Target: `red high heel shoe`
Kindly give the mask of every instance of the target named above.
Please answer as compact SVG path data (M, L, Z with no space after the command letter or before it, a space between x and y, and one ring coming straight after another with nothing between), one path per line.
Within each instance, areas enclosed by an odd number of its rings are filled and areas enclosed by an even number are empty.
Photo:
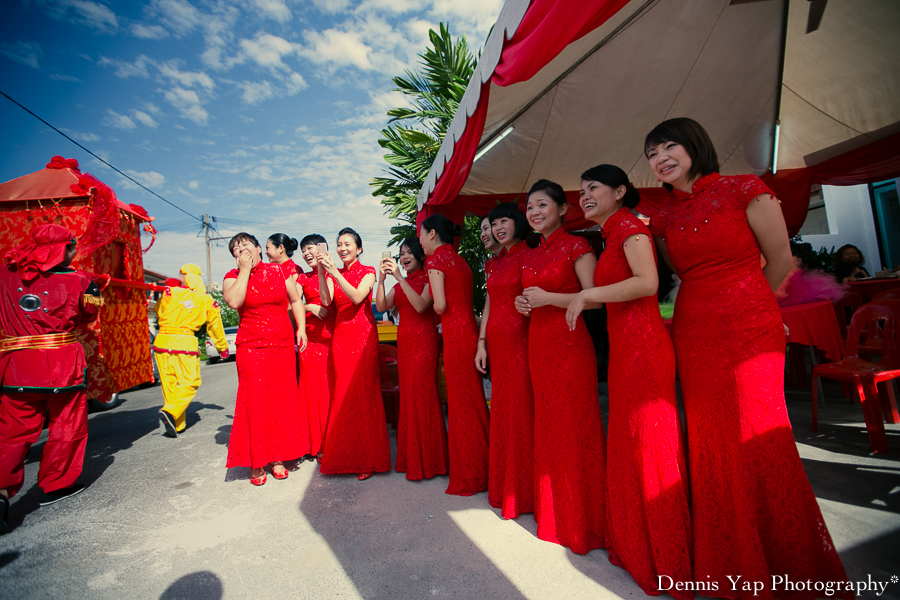
M289 473L286 468L284 468L282 463L282 466L284 470L280 472L276 472L272 466L272 474L275 479L279 480L288 479Z
M264 469L262 476L256 478L252 477L252 469L251 474L250 481L252 485L257 486L261 486L265 484L267 479L267 475Z
M366 473L360 473L358 476L358 481L362 481L366 480L370 478L374 475L374 472L368 472Z

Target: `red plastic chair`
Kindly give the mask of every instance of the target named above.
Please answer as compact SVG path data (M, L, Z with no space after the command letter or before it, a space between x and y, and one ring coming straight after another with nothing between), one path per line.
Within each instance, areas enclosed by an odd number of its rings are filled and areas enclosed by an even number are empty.
M883 393L879 393L876 384L900 377L900 332L897 327L900 316L900 300L889 300L865 305L857 310L851 321L845 358L838 362L815 365L812 375L812 432L817 431L818 417L818 395L817 376L852 383L860 399L871 447L874 453L887 453L888 449L883 418L890 423L900 423L900 418L891 386ZM882 321L881 331L883 336L882 359L877 364L859 358L859 340L865 327L876 321ZM877 408L876 402L881 403L881 411Z
M847 308L849 308L851 316L858 308L864 304L864 300L860 293L853 292L847 292L844 297L834 303L834 306L839 327L841 333L842 339L846 341L848 332Z
M397 355L397 347L387 344L379 344L378 348L379 356L379 373L381 393L385 403L385 412L387 421L397 430L399 422L399 385L397 368L398 364Z
M872 303L877 303L884 300L896 300L900 299L900 289L895 288L881 292L872 297Z

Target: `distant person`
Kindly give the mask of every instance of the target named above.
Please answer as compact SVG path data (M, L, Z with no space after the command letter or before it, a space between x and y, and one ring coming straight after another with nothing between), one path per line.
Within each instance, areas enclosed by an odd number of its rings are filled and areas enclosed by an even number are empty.
M218 304L206 291L198 264L188 263L180 268L179 286L167 287L154 308L158 319L159 330L152 347L159 372L164 401L159 417L167 437L174 438L186 429L185 416L188 405L195 396L201 383L199 350L196 333L205 323L207 332L222 359L230 357Z
M226 467L251 467L250 482L258 486L265 484L267 477L265 467L269 466L276 480L289 477L283 461L300 458L312 452L305 415L301 410L295 369L296 355L295 344L303 352L307 343L304 305L293 279L286 276L280 265L262 263L262 251L256 238L248 233L240 232L229 241L229 250L238 266L224 276L223 295L227 305L239 312L241 320L236 339L238 386L233 422L230 434ZM299 327L295 337L287 312L288 304Z
M489 416L484 394L483 381L475 366L478 337L478 331L473 308L473 278L471 268L452 246L454 238L462 235L462 227L442 215L436 214L425 219L420 226L419 240L427 257L426 266L435 312L441 316L444 365L447 381L450 462L449 483L445 493L454 495L469 496L488 490L489 440Z
M334 373L333 395L319 471L324 474L356 473L360 481L365 480L377 473L391 470L391 455L378 369L378 336L371 304L371 295L376 280L374 268L361 264L358 259L363 250L362 239L356 231L348 227L339 231L336 250L344 267L339 269L328 253L316 254L317 264L326 271L334 283L334 306L336 310L336 319L332 337L331 357Z
M304 236L299 244L303 259L313 270L303 274L298 266L297 283L302 291L306 313L307 349L299 355L300 365L300 376L299 385L301 404L306 407L312 450L307 460L320 459L331 401L334 382L333 366L330 359L332 340L336 314L332 301L334 294L334 280L327 277L325 269L318 264L316 257L320 251L327 253L328 247L326 239L317 233Z
M835 254L834 263L834 268L835 278L839 283L844 284L862 279L871 277L864 267L865 259L863 254L855 245L847 244L838 249Z
M82 346L74 338L77 327L96 320L101 301L99 289L85 273L68 268L78 251L74 234L66 228L55 224L44 224L33 230L30 242L15 247L5 254L6 265L0 268L0 324L5 336L0 343L0 534L7 530L9 501L22 487L24 480L24 462L32 444L38 441L47 415L49 422L49 436L44 446L38 473L38 484L44 495L41 506L78 494L85 486L75 483L82 470L88 432L87 420L86 379L87 364Z
M397 429L397 450L395 470L406 474L407 480L415 481L449 473L448 437L438 390L437 379L439 352L439 335L425 267L425 253L418 239L410 236L400 244L399 260L406 273L405 279L393 258L382 258L376 296L376 307L381 312L397 307L401 317L397 333L400 414ZM389 293L385 294L385 280L389 274L397 281Z

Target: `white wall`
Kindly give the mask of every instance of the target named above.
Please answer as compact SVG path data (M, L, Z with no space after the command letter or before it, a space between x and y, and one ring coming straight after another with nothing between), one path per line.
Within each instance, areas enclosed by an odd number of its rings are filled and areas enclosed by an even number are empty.
M867 185L847 186L823 186L822 192L825 203L830 235L803 235L803 241L811 244L816 251L824 246L830 251L833 245L836 249L845 244L853 244L861 250L866 259L865 268L872 276L882 268L869 192Z

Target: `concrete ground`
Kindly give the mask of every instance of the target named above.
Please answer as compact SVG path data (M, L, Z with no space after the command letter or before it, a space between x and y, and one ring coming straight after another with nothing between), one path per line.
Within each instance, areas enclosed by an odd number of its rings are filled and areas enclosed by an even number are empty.
M535 538L535 521L528 515L506 522L487 504L486 493L467 498L445 495L446 478L414 483L395 473L378 475L362 483L353 476L321 476L313 463L302 463L284 482L272 479L258 489L248 483L248 469L224 469L237 380L234 362L203 367L204 384L189 411L189 430L175 440L163 437L156 418L162 397L159 386L127 392L122 407L91 415L88 454L82 481L91 486L77 497L40 509L36 473L46 431L28 456L25 488L12 502L9 534L0 537L0 598L182 599L459 598L502 600L640 598L645 596L624 571L610 564L604 550L581 556ZM850 579L888 581L900 571L900 425L887 426L892 455L871 456L859 406L839 398L837 388L826 386L828 401L820 412L820 432L810 433L809 393L788 393L788 404L801 457ZM900 583L890 583L881 598L900 598Z

